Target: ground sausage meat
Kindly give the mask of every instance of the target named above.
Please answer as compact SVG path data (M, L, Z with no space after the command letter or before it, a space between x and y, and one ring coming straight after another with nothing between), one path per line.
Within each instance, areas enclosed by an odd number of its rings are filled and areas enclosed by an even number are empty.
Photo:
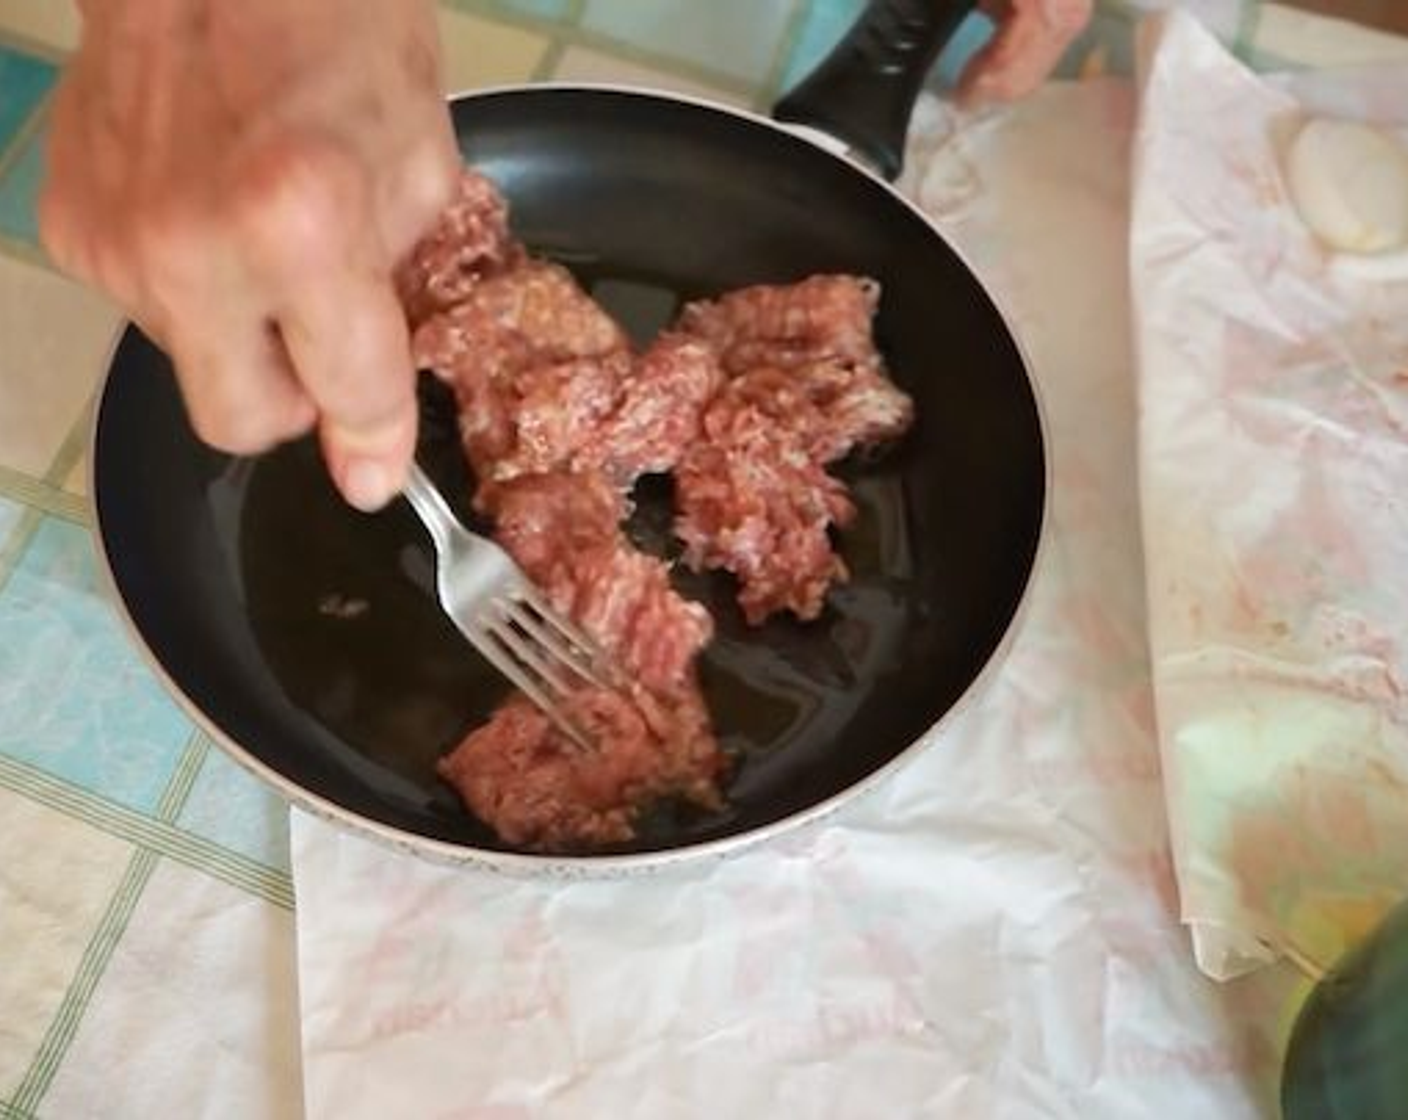
M820 615L830 585L847 577L846 567L831 545L829 527L849 523L855 511L841 482L829 475L805 446L805 429L793 430L741 394L733 392L735 382L706 411L703 437L688 449L676 470L677 535L685 545L684 560L695 568L722 568L734 574L740 583L739 602L748 623L755 624L784 609L807 621Z
M501 480L560 468L616 408L622 385L635 363L622 330L559 265L527 260L512 269L481 279L459 304L436 313L420 325L413 336L413 355L419 367L431 369L453 387L459 402L463 437L469 460L481 480Z
M480 492L497 525L496 536L549 599L602 647L617 674L613 688L582 687L568 699L567 714L592 743L589 750L576 745L523 696L514 696L440 762L438 771L455 786L469 808L508 842L546 850L571 850L631 840L637 811L663 797L683 798L710 810L720 805L718 783L725 767L695 675L694 658L713 633L709 613L673 592L663 562L633 550L618 527L626 500L601 474L528 474Z
M887 442L903 434L913 421L913 407L910 398L896 387L879 367L846 365L825 360L788 369L771 366L757 367L731 380L727 393L748 403L799 439L813 459L826 465L841 460L854 449Z
M842 274L821 274L788 285L759 285L740 289L713 301L699 301L686 305L680 316L678 330L706 341L719 355L726 372L735 376L761 366L788 368L824 361L879 367L880 358L873 339L872 322L878 303L879 285L868 279Z
M627 490L643 474L668 472L698 432L701 411L725 379L712 349L697 340L681 337L660 339L639 356L631 354L613 324L603 324L600 309L584 310L585 293L536 277L524 279L524 268L485 281L469 301L431 318L416 332L414 348L418 364L431 368L454 387L461 407L462 432L469 457L481 479L501 481L521 475L562 469L603 471L617 485ZM558 308L555 331L532 338L500 291L522 285L541 289L534 300ZM546 312L530 308L529 321Z
M708 611L674 592L665 563L634 549L619 527L629 512L628 491L638 474L667 469L698 431L700 411L723 379L712 350L693 340L665 341L636 357L621 329L560 266L533 259L506 238L506 211L483 198L482 181L469 177L452 213L416 252L399 277L412 324L414 359L454 387L463 441L478 482L475 505L494 521L496 537L555 605L598 643L612 665L612 687L583 686L568 701L568 713L593 744L590 750L576 745L524 697L516 695L439 762L439 771L477 815L510 843L546 850L580 849L632 839L639 810L662 797L676 797L716 809L724 766L693 664L714 630Z
M398 292L412 326L419 323L431 314L462 301L480 279L520 258L522 250L509 234L507 204L490 180L482 175L467 169L459 179L454 197L433 228L424 236L397 270L395 278Z
M693 660L713 634L712 619L705 608L682 597L671 587L665 563L634 549L618 527L628 512L625 498L599 473L554 473L522 477L484 491L484 506L496 524L496 537L558 610L575 620L623 672L657 693L673 693L693 688Z
M605 651L612 666L610 687L583 686L568 699L569 714L593 745L580 748L520 694L512 697L438 763L469 808L509 843L545 850L577 850L632 840L642 808L665 796L717 809L724 767L694 663L714 631L708 611L675 592L666 562L635 549L622 530L633 484L642 474L675 474L676 530L689 565L728 570L739 579L739 602L750 624L784 610L808 620L821 613L829 587L848 574L830 539L856 512L842 483L824 469L854 449L894 438L912 423L912 403L887 377L871 331L880 289L869 279L821 274L790 285L756 286L685 306L673 328L636 354L623 331L562 266L532 258L510 235L507 208L489 180L467 171L451 207L396 274L419 367L431 369L455 390L464 446L477 480L475 503L528 576Z
M535 365L627 351L629 343L620 327L581 289L566 268L547 262L526 260L515 267L483 277L456 304L438 312L418 326L413 339L413 356L419 365L433 370L456 387L463 376L471 379L508 377Z
M726 569L740 580L739 601L748 622L757 625L776 612L789 611L805 621L820 615L829 586L848 577L846 567L831 545L830 529L844 527L855 513L843 485L823 469L856 449L898 437L913 423L913 402L886 377L870 326L880 291L874 282L846 275L821 275L790 285L748 287L713 301L691 303L682 312L676 329L712 347L730 379L706 410L699 440L688 449L676 470L677 536L686 544L685 560L695 568Z
M572 458L575 469L600 469L618 486L629 487L640 475L669 472L699 435L702 411L723 384L724 376L711 348L697 341L683 336L666 336L658 340L639 357L622 383L612 412L577 448Z
M638 686L619 690L585 690L574 695L567 712L587 733L595 747L587 751L563 739L549 719L522 696L513 697L438 764L438 772L458 790L469 808L508 842L542 850L573 850L629 841L634 837L637 807L668 796L682 797L711 810L721 806L718 785L722 763L701 698L696 690L663 699Z

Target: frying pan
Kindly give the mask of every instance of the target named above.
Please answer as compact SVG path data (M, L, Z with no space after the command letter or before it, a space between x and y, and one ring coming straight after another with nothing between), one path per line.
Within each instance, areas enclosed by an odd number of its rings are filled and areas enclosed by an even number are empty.
M1046 501L1046 454L1039 409L1023 358L999 310L964 261L923 215L860 163L762 117L652 92L598 87L520 87L455 98L449 106L463 151L508 195L515 232L535 250L562 261L642 341L672 317L680 300L832 270L874 276L883 286L875 330L894 377L916 399L918 424L898 448L843 465L861 514L839 543L853 576L813 624L777 619L756 630L744 626L728 576L679 574L680 589L710 606L719 631L699 667L707 701L733 769L723 812L660 806L643 819L637 841L610 851L551 857L509 849L434 774L433 762L492 710L506 690L442 615L432 593L431 548L403 502L368 517L339 501L309 438L254 459L233 459L205 448L190 430L166 356L133 327L116 347L96 415L92 481L99 548L134 637L173 694L224 749L298 805L416 853L522 872L618 872L733 849L817 817L876 782L931 739L938 722L996 671L1019 614L1040 541ZM928 68L971 4L885 0L872 4L830 58L777 107L776 115L834 135L889 176L897 173L910 110ZM423 378L421 460L447 492L465 498L471 490L448 402ZM668 483L646 480L628 531L645 546L670 555Z

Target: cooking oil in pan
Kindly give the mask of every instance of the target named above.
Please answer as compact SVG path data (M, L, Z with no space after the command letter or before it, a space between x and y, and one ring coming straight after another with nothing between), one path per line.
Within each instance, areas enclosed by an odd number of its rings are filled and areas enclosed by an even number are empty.
M441 613L433 591L433 552L418 522L402 502L370 517L349 509L334 493L311 439L288 446L215 483L222 504L240 509L233 546L256 639L288 698L318 721L356 757L355 767L383 771L389 782L419 790L426 810L439 816L464 813L452 791L435 776L433 762L490 715L508 689ZM859 515L838 541L853 578L832 592L824 616L810 624L780 617L754 629L743 622L731 576L673 568L677 589L711 609L717 634L700 659L701 681L721 745L735 759L725 812L707 815L686 807L664 807L645 822L641 847L706 836L739 818L758 817L787 789L818 780L866 729L853 726L857 713L879 683L896 668L917 608L901 473L883 461L846 472ZM428 377L422 385L422 460L468 522L471 479L460 451L452 402ZM579 275L638 340L649 338L671 319L684 295L665 283L597 276L578 266ZM636 510L626 529L639 548L669 559L675 557L670 481L644 478L634 494Z

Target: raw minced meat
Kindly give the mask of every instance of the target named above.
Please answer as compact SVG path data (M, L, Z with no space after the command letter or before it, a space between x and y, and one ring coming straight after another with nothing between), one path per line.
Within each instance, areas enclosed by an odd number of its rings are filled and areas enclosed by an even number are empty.
M659 694L690 689L694 658L712 636L713 622L705 607L682 598L671 586L666 564L633 548L619 527L629 511L626 500L600 473L553 473L523 477L485 490L483 505L496 524L496 537L556 608L572 619L604 650L615 667Z
M774 613L787 610L806 621L820 615L830 585L847 577L846 567L831 545L829 527L848 524L855 512L841 482L827 473L805 445L806 427L790 428L740 394L724 391L705 413L703 438L689 448L676 469L677 534L685 545L685 561L695 568L726 568L740 583L739 603L749 624L758 624Z
M395 273L398 292L412 326L434 313L461 301L482 277L521 257L522 249L510 236L506 203L492 182L482 175L467 169L459 179L454 198L439 218L435 227L423 237Z
M564 469L572 461L577 449L590 442L614 409L622 379L633 365L629 353L619 352L596 358L581 358L527 367L514 377L477 385L474 392L461 388L461 433L472 464L484 482L509 480L525 474L536 474Z
M723 374L712 351L702 343L685 337L667 336L659 339L643 353L623 380L615 406L603 422L593 428L571 456L576 469L602 469L615 484L629 487L640 475L668 472L698 436L702 411L723 383Z
M879 367L881 361L873 339L872 322L879 300L879 286L873 280L842 274L819 274L793 284L751 286L727 294L714 301L698 301L688 304L680 315L678 328L707 342L716 350L726 371L734 376L764 365L785 368L827 361Z
M662 698L637 685L618 689L584 689L570 698L566 713L587 735L594 746L588 751L565 739L548 718L521 695L511 698L437 765L438 772L458 790L468 807L507 842L543 850L571 850L629 841L634 837L637 808L663 797L681 797L709 810L721 807L718 784L723 764L698 689Z
M846 457L854 448L886 442L903 434L913 421L912 400L895 386L878 366L849 366L829 361L800 365L790 369L768 366L757 367L736 377L729 384L724 394L746 401L801 441L810 456L819 463L830 464Z
M829 536L855 515L844 485L824 469L855 448L898 437L912 422L912 403L885 375L871 329L880 291L873 281L849 275L818 275L790 285L760 285L685 306L674 326L637 355L623 331L563 267L531 258L509 233L507 208L487 179L468 171L451 208L398 272L398 286L413 328L413 356L455 389L464 446L478 482L475 505L494 522L496 537L558 610L573 620L606 654L608 686L584 685L567 699L567 712L592 745L579 747L521 694L512 697L439 762L439 771L469 807L509 843L547 850L581 849L633 840L640 809L665 796L717 809L724 767L694 662L714 632L709 612L675 592L665 562L635 549L622 531L634 482L643 474L674 473L678 534L687 564L731 571L739 580L739 602L750 624L783 610L809 620L821 613L828 588L848 574Z
M789 611L805 621L820 615L829 586L847 578L847 569L831 544L830 528L844 526L855 513L842 484L823 469L857 447L896 438L913 420L913 402L886 377L871 332L879 291L875 283L847 275L820 275L792 285L757 286L686 306L677 328L712 347L730 379L704 413L700 440L687 451L676 471L677 535L686 545L685 560L695 568L726 569L740 581L740 604L749 623L758 624L776 612Z
M551 851L630 840L638 809L663 797L680 797L710 809L720 805L718 786L724 767L694 670L695 657L712 635L712 619L700 605L686 601L671 588L665 564L632 548L618 526L628 511L625 497L600 474L553 473L526 476L484 488L480 497L496 524L496 537L552 603L600 646L610 666L611 687L583 686L566 700L565 714L592 744L588 750L577 745L521 695L511 699L440 762L439 772L457 788L468 806L508 841Z
M480 278L457 303L438 312L420 324L413 338L413 354L418 364L431 369L457 387L462 374L492 378L509 377L538 364L587 357L598 357L628 349L628 340L619 325L584 292L565 268L551 263L528 259L513 267Z
M505 315L500 289L526 286L517 270L484 282L469 302L430 318L415 334L417 363L432 368L454 387L460 405L465 448L480 478L503 481L520 475L563 469L604 471L616 485L628 489L641 474L667 472L698 432L700 412L724 379L711 348L691 338L662 338L640 355L633 355L599 309L583 310L586 294L558 282L529 281L540 290L533 300L558 308L555 332L531 340L515 306ZM532 320L549 311L529 308L523 319Z

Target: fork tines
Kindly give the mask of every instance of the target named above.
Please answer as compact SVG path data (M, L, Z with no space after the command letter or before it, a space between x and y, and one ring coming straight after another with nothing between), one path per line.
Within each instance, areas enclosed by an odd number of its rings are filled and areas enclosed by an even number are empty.
M520 588L516 593L496 599L480 620L486 637L480 651L580 746L590 746L585 735L563 712L563 701L583 686L608 687L598 667L602 662L594 643L557 612L535 590Z

